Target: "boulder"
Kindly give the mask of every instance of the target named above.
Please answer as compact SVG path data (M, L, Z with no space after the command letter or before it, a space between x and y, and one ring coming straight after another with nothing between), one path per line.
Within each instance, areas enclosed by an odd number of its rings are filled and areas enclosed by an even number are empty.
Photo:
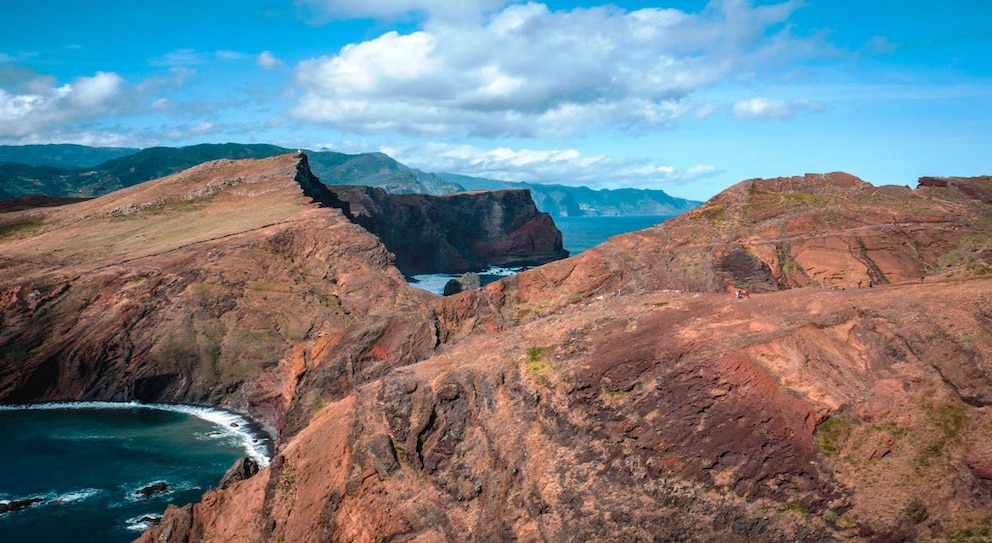
M46 499L39 497L26 498L28 499L13 500L4 502L0 502L0 515L21 510L38 503L44 502Z

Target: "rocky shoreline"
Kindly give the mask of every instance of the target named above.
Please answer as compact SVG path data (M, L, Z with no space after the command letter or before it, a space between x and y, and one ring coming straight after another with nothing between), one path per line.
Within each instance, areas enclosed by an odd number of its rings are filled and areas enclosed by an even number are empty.
M0 346L27 355L0 367L0 397L115 397L227 406L266 421L279 437L272 461L255 474L205 494L199 503L169 509L141 541L259 540L264 541L488 540L911 541L981 530L992 506L990 481L992 366L992 241L990 177L922 183L917 189L873 186L849 174L833 173L744 181L682 216L473 290L442 298L407 285L394 254L370 230L349 220L342 207L321 205L305 193L313 183L299 157L215 164L47 214L38 230L0 241L8 266L0 270ZM58 238L69 223L81 239L102 241L99 251ZM139 210L89 224L101 211ZM750 291L750 299L734 299L737 289ZM57 338L37 330L61 330Z

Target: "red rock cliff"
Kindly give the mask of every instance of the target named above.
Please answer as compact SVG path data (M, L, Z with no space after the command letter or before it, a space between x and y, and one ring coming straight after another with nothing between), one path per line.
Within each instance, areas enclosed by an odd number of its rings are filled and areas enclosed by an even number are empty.
M378 236L395 255L397 267L407 275L426 273L460 273L484 269L490 266L533 266L568 257L568 252L563 249L561 235L548 214L538 211L527 190L508 190L432 196L419 194L390 194L381 188L336 185L327 188L338 198L347 203L346 214Z
M166 394L246 408L279 429L278 451L268 467L191 505L172 507L142 541L889 541L946 540L987 529L992 507L992 380L992 284L988 204L976 198L988 181L964 180L961 187L873 187L843 173L743 182L687 215L473 291L441 299L405 286L380 242L332 209L313 207L305 197L287 197L299 163L283 157L255 171L196 172L161 183L200 183L193 198L165 201L154 192L21 219L3 241L3 345L18 346L3 364L35 368L0 381L7 395L56 375L75 374L47 393L68 395L157 383ZM194 221L211 221L211 234L195 234ZM751 299L738 300L726 291L750 287ZM71 226L78 234L72 243L58 234ZM36 353L49 353L49 367L33 361ZM203 186L225 187L214 195L200 192ZM284 189L286 197L253 201Z

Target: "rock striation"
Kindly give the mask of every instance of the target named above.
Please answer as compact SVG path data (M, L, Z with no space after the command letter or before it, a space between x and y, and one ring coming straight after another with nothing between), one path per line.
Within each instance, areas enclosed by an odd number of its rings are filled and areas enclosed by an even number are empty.
M992 506L992 346L992 276L988 262L992 209L978 196L990 188L988 179L962 179L946 186L875 187L841 172L742 182L684 216L474 290L440 298L407 286L378 239L333 208L317 206L300 192L299 159L282 157L264 165L218 164L110 201L93 200L36 216L0 242L3 257L0 343L5 354L0 380L3 398L125 397L130 389L160 400L199 401L245 410L277 430L277 452L268 467L241 470L195 504L171 507L141 541L947 541L987 530ZM224 184L208 201L177 197ZM730 292L747 287L752 298L738 301ZM193 220L211 221L211 229L191 229Z
M347 216L379 237L396 256L396 266L407 275L430 273L461 273L477 271L493 266L518 267L538 265L567 257L568 253L563 247L561 234L548 214L538 211L527 190L509 190L463 193L440 196L416 194L391 194L378 187L337 185L329 188L337 198L347 203L345 210Z

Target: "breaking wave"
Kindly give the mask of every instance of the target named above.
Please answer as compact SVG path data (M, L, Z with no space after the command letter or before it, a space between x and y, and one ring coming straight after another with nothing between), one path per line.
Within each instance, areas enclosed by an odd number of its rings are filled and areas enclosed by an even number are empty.
M203 407L178 404L146 404L138 402L110 402L94 401L92 402L57 402L15 405L0 405L0 411L24 410L93 409L150 409L180 413L195 417L213 424L217 426L217 431L206 434L211 437L235 439L246 454L262 467L269 463L272 449L272 440L257 423L240 414L216 408Z
M449 274L442 273L438 274L420 274L411 276L407 278L409 285L431 292L438 295L442 295L446 284L452 279L459 278L465 274ZM517 274L525 268L509 268L493 266L483 270L475 272L479 277L483 285L493 282L497 280Z

